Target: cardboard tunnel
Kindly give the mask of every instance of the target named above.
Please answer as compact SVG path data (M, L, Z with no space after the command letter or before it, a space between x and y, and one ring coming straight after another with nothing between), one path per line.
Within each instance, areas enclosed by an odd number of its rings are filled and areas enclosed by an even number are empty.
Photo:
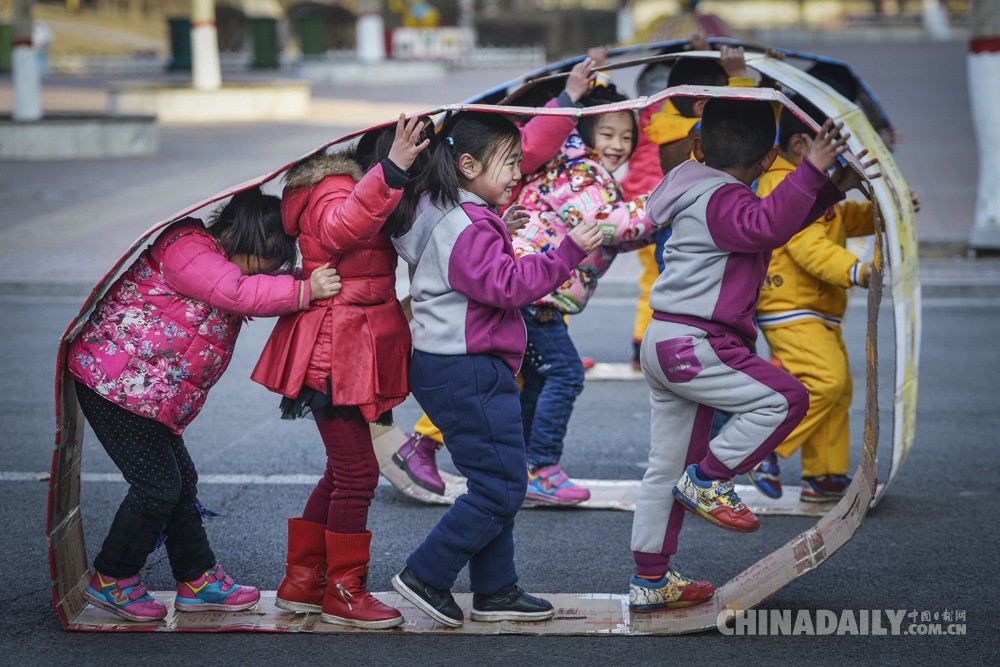
M913 443L920 330L915 225L907 187L890 153L858 107L792 65L761 53L748 53L748 66L807 97L827 115L843 121L853 135L849 145L854 155L863 147L880 160L884 177L869 183L876 216L877 237L876 268L867 297L866 372L863 449L851 486L839 503L809 509L823 512L817 523L719 588L711 601L694 607L640 615L629 614L626 596L609 593L552 593L547 596L558 609L555 619L541 623L469 623L457 630L437 625L392 592L377 594L385 602L401 609L408 622L394 632L469 634L641 635L691 633L715 628L722 611L752 608L822 563L855 535L875 497L879 432L877 332L884 269L891 269L895 336L895 374L891 460L888 477L878 483L878 494L884 494ZM155 235L172 222L241 191L277 178L294 163L203 200L152 227L139 237L95 287L59 341L55 381L56 433L49 484L47 526L52 595L55 609L64 629L83 631L130 631L134 632L239 631L349 633L365 631L321 623L317 614L291 614L274 608L274 592L265 592L256 608L235 614L171 612L165 620L156 624L129 623L86 604L82 592L87 584L88 561L80 514L83 419L65 364L66 349L105 290ZM421 116L468 109L490 112L580 116L649 106L678 95L701 95L779 102L802 114L782 93L770 88L710 88L687 86L665 90L653 96L587 109L528 109L464 103L439 107ZM591 506L627 509L638 482L587 480L594 493ZM399 429L379 430L374 433L383 473L394 483L406 487L406 477L388 458L401 442ZM324 144L310 154L359 136L363 130ZM462 490L461 478L449 477L449 497ZM789 513L769 510L759 499L749 502L760 513ZM717 58L717 52L688 52L682 57ZM174 593L157 591L154 595L170 607ZM471 595L456 595L459 604L469 610ZM649 46L615 50L612 55L639 52ZM438 502L411 491L407 493L423 501ZM849 156L849 162L859 169L856 158Z

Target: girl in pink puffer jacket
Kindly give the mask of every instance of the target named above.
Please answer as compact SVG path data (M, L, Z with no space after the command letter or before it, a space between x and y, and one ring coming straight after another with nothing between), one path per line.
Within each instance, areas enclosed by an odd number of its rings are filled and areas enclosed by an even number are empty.
M257 588L235 584L218 563L210 547L196 496L197 473L180 434L202 408L208 392L228 366L243 319L253 316L274 316L308 307L311 300L327 298L338 293L341 285L335 271L327 267L314 272L308 282L277 273L290 271L296 260L295 241L282 230L279 199L254 189L236 195L206 224L189 217L168 226L107 291L69 347L67 363L84 416L130 486L97 557L85 597L94 605L130 621L155 621L166 617L166 606L149 596L138 574L165 528L167 553L178 587L174 608L180 611L245 610L258 602Z

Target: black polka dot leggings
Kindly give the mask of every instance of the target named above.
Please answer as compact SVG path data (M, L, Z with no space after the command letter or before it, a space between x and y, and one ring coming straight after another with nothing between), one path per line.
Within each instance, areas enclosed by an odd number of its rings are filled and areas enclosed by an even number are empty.
M85 416L102 445L129 485L128 493L120 505L100 552L94 561L94 567L103 574L119 578L132 576L141 570L164 528L167 534L166 549L175 580L186 581L197 579L215 560L204 528L203 519L197 507L197 472L181 437L170 432L166 425L132 413L77 382L76 393Z

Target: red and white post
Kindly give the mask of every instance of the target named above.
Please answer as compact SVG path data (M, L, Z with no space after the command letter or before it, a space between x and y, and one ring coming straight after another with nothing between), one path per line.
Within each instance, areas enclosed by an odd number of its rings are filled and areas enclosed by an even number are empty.
M193 85L195 89L207 91L218 90L221 86L221 69L219 56L217 30L215 19L215 0L192 0L191 36Z
M12 86L14 99L12 117L14 121L32 121L42 118L41 93L41 79L36 55L32 44L33 20L33 0L15 0L12 27Z
M979 158L979 175L975 219L969 242L972 251L1000 249L1000 0L971 0L971 22L972 30L967 63L968 78L973 125L976 135Z

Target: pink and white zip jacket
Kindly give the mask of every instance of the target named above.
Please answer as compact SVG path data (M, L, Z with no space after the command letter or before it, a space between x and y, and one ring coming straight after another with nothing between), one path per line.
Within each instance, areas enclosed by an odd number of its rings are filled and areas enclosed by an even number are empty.
M559 248L571 228L587 220L596 220L604 233L602 245L587 256L581 264L571 272L570 279L534 304L554 308L565 314L580 313L596 289L599 279L607 270L619 252L634 250L652 243L659 227L647 217L645 208L647 195L643 194L631 200L625 200L618 184L611 173L602 165L598 156L583 140L579 133L573 131L567 139L559 156L549 162L540 170L526 179L517 201L529 209L532 219L513 236L514 250L518 258Z

